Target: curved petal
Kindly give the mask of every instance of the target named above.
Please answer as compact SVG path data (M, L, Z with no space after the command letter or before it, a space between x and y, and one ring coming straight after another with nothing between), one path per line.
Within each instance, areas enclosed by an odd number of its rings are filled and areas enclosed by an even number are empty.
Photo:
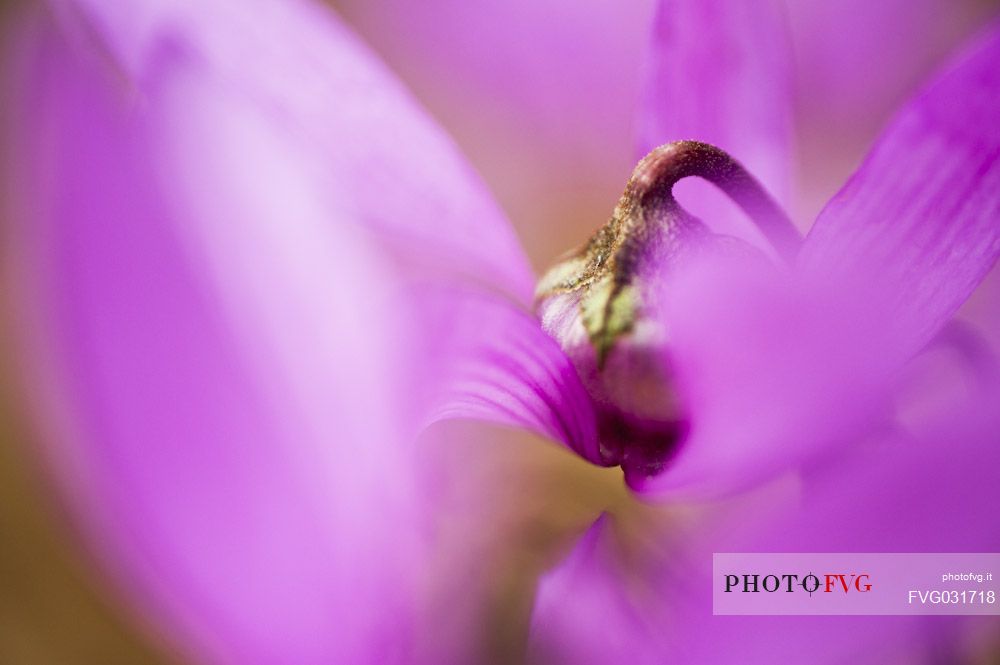
M455 364L469 365L483 354L462 355L461 350L507 348L503 330L459 324L468 307L453 303L456 284L466 285L480 303L490 299L493 319L516 319L529 309L535 280L514 233L477 176L467 166L449 139L418 107L398 83L333 16L307 2L283 3L265 0L252 12L240 11L229 3L139 3L123 11L85 0L80 3L87 24L100 35L141 95L158 79L165 51L178 51L211 74L215 86L242 103L254 106L312 161L307 167L334 206L330 224L359 227L397 267L396 282L406 286L408 313L416 323L407 329L413 357L422 358L452 347ZM515 394L521 407L495 409L490 419L521 426L526 424L545 436L565 441L572 435L585 440L593 435L550 426L562 417L586 422L587 413L573 413L583 403L560 398L583 389L572 385L569 363L541 332L522 328L542 357L520 353L504 373L488 367L505 391ZM447 381L433 364L420 360L410 373L421 378L410 390L414 420L421 422L425 411L439 407L419 400L429 385ZM535 374L556 373L544 384L516 373L519 368ZM173 123L169 128L175 135L187 132L185 123ZM457 404L448 406L451 415L463 415ZM559 387L557 392L539 393L538 388ZM456 339L458 328L473 340ZM257 66L244 66L249 57Z
M788 205L791 194L793 104L790 42L780 1L713 0L706 2L683 0L661 0L657 13L637 137L640 158L658 145L677 140L695 139L719 146L745 165L781 203ZM684 182L678 187L678 196L684 205L715 228L742 236L753 231L740 219L738 211L706 182Z
M669 325L670 337L662 362L670 375L689 428L664 469L655 476L627 478L632 488L647 494L677 493L689 496L717 495L748 488L857 438L883 420L892 368L883 353L891 343L872 322L876 312L836 282L776 269L765 262L723 255L692 262L663 285L661 318Z
M540 330L522 323L533 280L507 223L448 142L335 18L308 4L263 1L247 6L221 2L61 3L56 11L23 23L8 45L14 57L9 159L3 169L9 250L23 298L25 363L57 447L51 453L92 544L133 597L183 641L191 653L210 662L269 663L396 662L423 636L412 624L420 598L414 588L424 554L419 498L412 487L413 437L435 407L454 416L483 416L570 437L587 429L587 411L562 422L563 394L573 396L570 364ZM473 409L446 403L461 378L461 397L486 394ZM467 320L473 301L498 329Z
M437 332L428 348L426 361L440 378L434 382L443 389L429 396L429 422L453 418L473 419L523 427L563 442L587 460L601 464L596 421L591 400L576 371L554 339L540 332L539 321L534 314L513 307L494 296L452 286L416 297L425 311L439 306L449 313L449 328Z
M598 665L608 663L633 663L637 665L651 665L662 661L663 652L657 649L655 634L649 631L648 618L643 616L641 609L632 603L626 590L627 576L621 568L620 552L616 551L611 517L604 515L583 535L563 562L542 577L539 583L531 618L529 649L529 662L550 665Z
M283 3L259 0L251 13L224 2L163 2L149 0L120 8L89 0L79 0L80 11L66 21L83 21L96 33L140 94L148 94L159 77L165 51L180 51L215 78L214 83L226 93L256 107L273 123L286 122L287 140L322 156L320 179L352 213L330 221L369 227L407 256L423 255L428 266L447 262L449 271L471 275L527 303L535 282L512 229L447 137L425 116L387 70L327 10L308 2ZM257 66L245 67L248 57Z
M52 391L64 402L43 416L60 425L52 455L94 549L138 603L184 641L189 654L207 662L351 662L402 647L409 638L407 614L416 600L409 588L409 567L421 559L415 534L397 525L413 521L406 457L398 448L399 424L380 415L392 387L391 327L382 271L366 244L330 233L322 204L294 148L276 144L253 113L243 113L181 62L165 62L147 111L127 102L106 68L46 24L27 35L22 56L33 94L19 99L34 131L19 145L19 218L13 232L30 331L34 371L49 370L35 390ZM176 131L178 105L185 106L189 145L159 145L164 132ZM371 283L368 293L331 294L325 285L347 280ZM172 161L195 146L200 160L183 159L191 178ZM250 160L232 160L236 148Z
M862 166L820 214L803 247L800 263L807 271L850 276L854 286L867 285L857 296L882 303L883 322L895 343L890 352L904 358L925 344L971 293L1000 256L1000 130L994 118L1000 103L1000 76L994 63L1000 55L1000 26L994 26L899 112Z

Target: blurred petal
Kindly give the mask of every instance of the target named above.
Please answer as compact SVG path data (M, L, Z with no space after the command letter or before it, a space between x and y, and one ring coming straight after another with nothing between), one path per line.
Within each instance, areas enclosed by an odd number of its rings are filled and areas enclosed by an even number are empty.
M743 261L729 254L692 262L663 286L661 318L669 325L670 337L662 361L670 374L689 427L666 466L657 476L627 479L634 489L653 494L673 492L696 496L722 494L752 486L824 452L828 447L850 441L881 419L890 369L881 356L888 342L870 324L873 315L865 302L856 300L838 284L776 269L763 261Z
M14 64L9 161L3 168L10 255L24 300L26 363L55 446L51 454L91 543L137 603L183 641L190 653L211 662L266 663L395 662L426 637L413 624L418 599L412 586L423 566L421 505L412 486L415 435L434 407L453 416L483 416L570 437L586 431L587 411L564 422L558 411L574 400L570 364L541 331L522 322L534 280L506 222L452 147L392 79L331 16L306 4L261 1L251 9L231 3L69 3L29 24L9 42ZM475 408L439 400L458 391L450 382L464 381L459 397L478 396Z
M226 93L258 106L271 122L286 122L287 140L321 155L326 172L316 174L350 209L351 214L330 222L365 225L409 256L423 255L427 266L447 262L449 271L467 274L527 302L532 293L534 280L515 235L483 186L448 139L419 108L396 80L332 14L312 3L259 0L251 13L222 0L207 3L148 0L120 9L92 0L79 0L83 16L142 94L156 82L163 50L179 50L217 78L215 82ZM245 67L248 58L256 67Z
M995 118L1000 102L1000 73L995 65L1000 53L1000 27L994 26L982 39L978 40L900 112L859 170L821 213L802 250L801 265L815 273L850 274L856 284L871 284L857 295L881 303L882 315L896 346L890 351L903 358L920 348L967 298L1000 256L1000 129Z
M605 542L597 557L589 534L543 582L536 603L533 642L540 653L566 644L581 649L558 649L559 665L601 663L601 649L616 648L614 662L688 662L708 665L738 662L753 665L783 662L818 664L908 662L973 662L968 641L996 635L998 617L784 616L712 616L712 553L723 552L991 552L1000 546L1000 529L994 515L1000 492L1000 413L995 386L936 423L903 436L893 435L865 448L830 457L799 480L793 478L720 503L687 506L639 523L639 544L633 543L627 560L621 542ZM608 626L617 631L589 653L584 647L600 640ZM599 591L599 602L588 602ZM572 587L560 581L572 578Z
M831 3L820 0L798 0L786 3L794 40L801 108L804 119L817 132L825 121L825 132L852 143L859 131L875 132L878 124L887 120L897 105L911 95L930 71L996 12L996 2L971 0L883 0L879 3L851 0Z
M409 567L421 559L413 532L400 526L414 522L405 451L399 450L399 423L380 416L391 396L394 357L387 352L393 319L381 269L350 230L331 234L324 200L295 147L277 141L260 116L209 85L200 72L168 50L146 101L124 99L119 85L88 51L71 46L48 23L23 38L35 41L22 52L32 85L20 112L34 114L19 154L20 220L14 239L23 270L20 275L36 371L50 371L35 389L65 400L69 412L51 410L42 416L60 425L51 454L92 545L137 602L184 641L189 654L210 663L349 662L392 655L409 641ZM365 291L330 292L328 284L369 283Z
M141 3L121 12L87 1L88 15L143 94L148 81L157 77L157 53L165 48L196 50L196 56L226 92L259 108L285 137L310 154L310 169L340 211L329 215L331 224L359 226L398 267L398 281L409 286L405 300L416 325L406 329L416 363L409 374L419 377L419 385L411 386L410 414L419 423L429 408L422 399L442 363L425 362L440 349L453 349L453 364L468 368L478 359L502 355L497 346L513 351L504 328L464 325L458 320L468 315L466 307L477 307L492 319L518 319L529 309L535 280L510 225L447 137L418 107L398 83L345 28L321 8L297 2L290 7L267 0L249 14L227 3ZM494 375L485 391L495 391L498 383L515 398L490 414L492 420L536 428L539 433L558 440L592 435L553 426L563 415L549 410L566 409L569 419L585 421L588 415L572 413L583 403L560 398L579 390L574 386L569 364L542 332L521 326L519 333L529 349L542 349L533 357L523 352L500 368L482 368ZM478 302L465 307L449 300L462 293L453 286L462 283ZM459 378L468 386L476 373L470 370ZM452 416L464 415L459 405L448 405ZM536 376L525 383L520 368ZM556 392L538 393L540 388L560 388ZM536 377L555 372L541 384ZM457 339L458 329L471 339ZM251 57L255 67L244 66Z
M739 622L716 616L700 623L693 618L711 615L711 553L728 551L901 552L991 552L1000 547L1000 528L994 516L1000 497L1000 411L996 408L998 396L995 385L934 424L904 434L901 430L842 455L831 456L804 474L799 491L773 494L765 505L741 506L721 516L687 555L661 559L664 589L680 578L694 579L704 594L692 593L685 599L691 634L684 642L690 656L698 662L725 662L733 647L740 650L742 663L790 662L918 662L933 652L943 662L966 662L949 650L961 646L951 641L963 621L972 628L984 623L988 634L996 635L997 619L926 617L741 617ZM852 635L850 640L832 643L822 636L834 633ZM706 639L707 631L723 638L715 642ZM696 562L700 572L693 574L691 563ZM822 651L814 648L818 641L825 642Z
M544 267L608 216L626 175L634 165L633 123L641 82L642 65L648 46L648 33L655 0L633 0L627 3L512 0L475 4L460 0L332 0L445 126L486 179L517 228L535 265Z
M797 0L786 3L794 44L796 73L798 184L797 218L812 220L853 171L898 107L959 47L985 25L1000 6L996 0L843 0L835 3L824 0Z
M638 150L640 158L658 145L677 140L695 139L721 147L748 168L782 204L788 204L791 194L792 81L790 44L780 1L711 0L707 2L686 0L661 0L658 9L644 97L639 116ZM679 182L678 196L684 205L714 228L743 236L751 231L735 209L706 182Z
M625 573L618 568L620 563L610 519L606 514L591 526L564 561L540 580L532 613L529 662L550 665L597 665L612 663L654 664L658 653L654 644L654 635L647 630L647 618L642 616L627 596Z

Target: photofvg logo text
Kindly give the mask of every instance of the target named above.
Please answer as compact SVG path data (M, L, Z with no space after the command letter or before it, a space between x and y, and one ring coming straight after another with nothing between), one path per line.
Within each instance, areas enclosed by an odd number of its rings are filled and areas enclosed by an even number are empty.
M897 615L920 614L1000 614L993 574L1000 566L1000 553L981 554L791 553L769 554L751 553L729 554L716 553L713 558L713 613L719 615Z
M725 592L758 593L772 593L783 592L787 593L804 592L810 595L817 593L857 592L866 593L872 591L871 576L867 573L826 573L819 575L810 572L803 575L786 573L780 574L761 574L757 573L725 574Z

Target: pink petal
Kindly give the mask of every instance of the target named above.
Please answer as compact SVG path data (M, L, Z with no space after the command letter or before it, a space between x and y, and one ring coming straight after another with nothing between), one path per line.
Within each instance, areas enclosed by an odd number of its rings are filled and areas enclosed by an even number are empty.
M957 48L985 24L997 9L994 3L971 0L843 0L835 3L827 0L797 0L782 3L787 14L793 46L796 135L796 198L791 208L796 219L811 221L857 166L897 107Z
M626 478L634 489L653 494L718 495L751 486L808 460L876 425L882 416L891 369L882 357L888 341L870 323L873 315L865 302L855 300L836 283L779 270L762 261L743 262L729 254L705 259L677 272L663 287L661 316L671 330L663 359L688 422L688 431L664 469L654 476Z
M788 204L791 194L792 81L790 44L782 7L777 1L713 0L706 2L682 0L661 0L658 9L644 97L639 116L638 137L639 157L659 145L676 140L693 139L704 141L724 149L747 167L781 203ZM738 235L756 237L736 209L707 183L693 179L678 186L678 197L687 208L715 228Z
M516 308L489 294L476 293L475 289L447 287L432 293L426 291L418 297L425 312L439 307L448 315L449 325L435 330L427 348L424 393L434 384L442 387L439 392L431 391L421 410L430 414L427 423L444 419L463 418L516 426L537 432L564 443L590 462L601 464L596 423L591 400L575 369L555 340L541 332L538 320L532 313Z
M945 57L996 11L996 7L973 0L883 0L877 3L855 0L832 3L821 0L798 0L786 3L795 44L799 93L803 114L813 130L821 129L816 123L825 121L827 132L851 141L859 130L874 131L878 128L871 124L886 120L897 104L911 94L922 79L932 72L927 70Z
M997 617L822 617L737 617L712 615L712 553L725 552L990 552L1000 546L1000 533L994 513L1000 497L1000 442L996 384L935 423L833 456L799 480L793 478L721 503L679 506L631 527L642 533L627 551L602 517L601 542L595 546L593 532L587 535L564 561L541 581L532 625L534 650L553 657L549 662L569 665L610 662L602 657L614 648L614 662L688 662L708 665L738 662L753 665L783 662L810 664L921 662L935 656L943 662L964 662L962 637L996 635Z
M995 116L1000 103L1000 76L994 63L1000 55L1000 28L995 26L948 67L896 117L859 170L825 208L806 240L800 262L806 269L816 273L849 274L856 285L869 285L856 296L879 302L884 324L896 343L893 352L902 358L920 348L966 299L991 268L1000 254L1000 131Z
M308 4L261 1L252 7L215 1L194 3L68 4L11 32L11 161L4 166L7 211L14 222L8 239L23 306L27 370L54 446L49 452L92 546L132 599L191 654L209 662L268 663L395 662L429 637L416 623L422 601L415 584L425 561L420 502L412 483L420 452L412 445L420 426L436 415L481 416L586 441L588 411L573 412L575 374L540 328L523 323L534 280L505 220L449 142L334 17Z
M827 209L806 242L798 269L789 275L718 261L664 286L664 317L671 327L670 361L678 378L677 390L690 415L691 431L665 472L652 479L630 479L630 485L651 492L679 491L713 493L756 483L879 427L893 375L953 313L992 266L1000 249L1000 164L1000 135L991 116L1000 99L1000 81L992 64L1000 52L999 32L978 45L905 110L859 173Z
M519 232L536 267L541 268L583 238L609 215L633 162L633 120L640 93L642 67L655 0L633 0L627 3L582 3L571 0L508 0L504 2L471 3L460 0L333 0L338 7L446 127L488 182Z
M414 535L388 526L412 512L405 460L391 444L399 438L398 424L376 416L385 407L394 360L378 348L389 348L388 333L368 330L373 319L388 327L380 268L362 242L348 252L344 234L332 234L294 147L276 145L254 113L240 113L191 69L167 60L150 111L127 104L92 54L71 46L46 25L31 34L36 49L22 51L34 85L20 112L33 112L32 135L24 137L19 183L26 188L15 247L23 262L18 286L25 295L38 392L60 403L41 415L54 427L52 458L92 547L133 599L198 661L251 663L328 662L339 653L351 660L401 647L384 641L386 634L408 639L406 612L416 600L407 586L408 568L420 555ZM178 103L187 107L188 144L156 145L161 133L172 130ZM166 149L189 150L197 145L196 178L174 169ZM372 283L369 292L330 293L325 285L346 280ZM247 161L225 160L237 146ZM278 207L277 192L296 203ZM281 233L282 224L295 224L296 234Z
M426 117L388 70L328 11L309 2L282 3L271 0L259 0L252 13L231 2L164 2L148 0L120 8L91 0L78 1L89 28L96 30L141 93L156 82L164 49L188 50L222 90L256 106L275 124L284 123L288 139L322 157L324 172L316 174L345 205L353 205L351 222L371 227L407 257L421 256L426 265L467 274L528 303L535 283L516 236L480 181L471 172L450 140ZM249 57L256 67L245 67Z
M308 147L318 183L342 212L330 215L330 221L362 227L398 267L398 281L406 284L410 316L419 321L407 329L418 366L409 368L419 382L410 388L412 418L421 423L427 410L441 411L442 405L423 402L428 385L445 383L446 394L457 395L447 381L458 381L480 393L507 393L487 416L492 420L532 428L546 436L584 447L596 447L578 382L568 361L540 330L518 327L524 345L511 346L505 325L486 326L486 320L522 320L531 303L535 280L515 235L477 176L472 173L448 138L427 118L393 77L331 15L306 3L296 3L291 10L269 0L249 16L226 3L142 3L121 12L87 1L88 13L141 90L156 75L157 49L178 40L196 42L199 57L225 90L259 107L289 140ZM476 308L487 317L480 326L465 325L460 319ZM483 406L467 414L456 404L445 404L450 416L483 416ZM485 386L472 388L487 372L492 375ZM444 348L455 363L444 363L439 351ZM462 377L448 374L455 365L463 368ZM295 51L285 47L290 40L301 44ZM246 59L255 58L256 67L245 67ZM456 303L467 294L474 303ZM444 376L430 377L445 365Z
M631 602L626 589L628 577L621 565L620 554L615 548L615 538L610 516L604 515L587 531L562 563L542 577L539 583L531 619L529 662L553 665L599 665L607 663L632 663L636 665L652 665L658 662L655 634L649 631L648 618L641 615L641 610Z

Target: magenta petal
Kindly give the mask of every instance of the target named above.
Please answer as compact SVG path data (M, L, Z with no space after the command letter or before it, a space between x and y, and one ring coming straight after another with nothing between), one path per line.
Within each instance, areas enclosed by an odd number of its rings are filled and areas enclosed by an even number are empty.
M717 145L743 163L781 203L787 204L791 195L792 79L789 39L780 2L750 2L743 0L661 0L656 18L646 88L638 126L639 157L658 145L677 140L694 139ZM740 223L737 211L704 181L682 182L678 189L680 201L715 228L738 234L747 232L746 222Z
M919 348L953 314L992 267L1000 253L1000 130L995 114L1000 105L1000 72L995 65L1000 55L1000 28L993 27L900 112L859 170L825 208L807 238L801 257L801 266L816 273L849 274L856 283L869 285L857 295L879 302L891 337L896 341L894 352L903 357Z
M661 472L649 478L628 478L632 488L651 494L675 492L687 495L718 495L749 487L825 452L830 446L847 444L876 423L882 412L890 369L881 357L888 342L869 324L873 312L837 284L775 269L763 261L744 263L729 255L692 263L663 286L661 318L669 324L671 337L662 359L674 377L680 405L688 420L688 431Z
M426 636L414 625L422 599L416 588L425 565L420 497L413 487L417 428L431 418L429 398L458 390L446 381L466 381L459 397L481 396L474 409L451 408L450 415L483 415L569 437L586 429L586 413L566 426L545 408L563 409L568 362L539 329L523 322L533 280L512 232L451 145L346 30L321 8L295 2L211 3L65 3L3 42L13 56L7 135L12 160L4 165L4 211L12 221L6 241L24 314L25 363L53 445L49 452L88 541L131 599L199 661L229 663L322 663L397 662ZM476 311L464 302L489 302ZM492 318L462 318L489 311Z
M407 331L414 358L434 352L426 346L455 346L454 361L469 364L478 356L462 357L457 349L490 349L493 329L464 325L457 318L468 315L454 287L461 284L478 301L492 300L493 306L511 311L496 314L517 320L530 305L535 278L506 219L449 140L417 106L397 82L331 14L308 3L263 1L251 17L231 3L162 3L150 1L119 12L100 3L80 2L84 10L71 14L69 23L87 18L81 33L92 30L100 35L141 96L151 94L166 52L177 51L190 56L219 89L256 109L304 154L301 158L330 206L329 223L340 227L357 226L396 265L395 280L407 290L408 314L414 320ZM516 394L523 407L500 409L490 418L515 424L537 424L540 433L558 438L593 435L547 424L559 419L586 420L573 398L574 389L557 386L569 375L569 364L542 333L522 327L518 335L530 337L529 347L543 349L537 366L523 356L519 361L528 379L512 371L503 376L504 390ZM162 141L183 141L187 122L184 109L175 109L182 119L170 123ZM420 377L410 394L424 391L431 379L422 372L434 370L427 362L409 373ZM454 329L461 329L468 340L457 340ZM251 56L254 67L245 66Z
M431 421L454 418L475 419L526 428L566 444L583 457L597 464L601 463L595 418L590 398L575 369L555 340L543 332L535 315L499 298L470 289L453 287L421 294L419 302L430 311L438 306L447 311L450 324L434 331L428 346L428 371L424 376L443 389L429 396L430 404L422 409L430 412Z
M539 583L531 619L529 662L556 665L602 665L608 663L631 663L635 665L654 665L663 654L655 643L656 629L650 630L649 617L642 615L642 609L631 600L626 587L628 579L615 546L615 537L610 519L605 514L591 527L561 564L543 576Z
M434 384L454 377L431 377L445 358L437 357L437 365L423 360L447 348L453 362L468 366L478 361L505 360L497 345L512 349L492 327L467 325L457 320L488 298L499 311L488 316L517 319L530 306L535 278L509 223L447 136L429 119L388 71L327 11L308 2L284 3L266 0L248 14L235 3L161 3L150 0L127 11L116 11L101 3L81 2L93 27L105 40L142 94L150 94L165 50L191 51L217 87L258 109L283 135L282 139L306 152L307 166L331 207L330 225L358 227L395 266L394 282L406 289L409 351L416 364L409 367L409 375L420 378L409 388L411 417L422 423L428 406L422 398ZM530 348L544 349L535 359L523 355L505 364L516 371L502 372L497 363L460 377L464 385L476 392L501 389L516 398L489 413L462 411L461 399L447 409L453 417L472 416L534 428L545 436L585 446L594 434L552 425L560 419L586 421L583 404L561 386L572 379L570 364L539 329L532 331L522 326L518 333ZM489 385L477 390L472 377L490 373ZM466 305L457 302L468 291L478 304ZM457 388L445 385L442 391L457 396ZM184 133L184 120L173 123Z
M931 425L899 430L824 461L803 475L799 491L771 498L770 504L729 514L704 541L702 561L713 551L926 552L994 552L1000 545L1000 525L995 518L995 507L1000 499L1000 414L996 407L998 395L995 384ZM956 621L974 624L988 620L984 617L925 620L921 617L871 617L760 619L737 624L714 617L705 630L723 630L733 643L748 645L746 662L769 662L775 642L805 655L801 661L794 651L781 660L797 662L863 662L858 654L869 654L867 662L918 662L929 653L937 653L946 662L963 660L950 654ZM831 645L819 655L809 645L831 631L849 631L853 636L849 644ZM985 627L996 635L996 616ZM708 612L710 597L702 600L702 612ZM687 575L682 568L672 567L674 576ZM728 650L715 649L721 663Z
M41 414L54 445L48 451L90 545L131 598L199 663L320 663L377 661L407 647L415 600L410 568L421 560L415 505L398 421L384 416L398 360L391 351L392 295L385 287L384 267L350 229L335 231L298 147L276 141L264 117L210 85L197 66L167 49L145 99L136 99L99 57L44 21L21 34L20 73L26 77L16 112L26 131L17 138L17 223L10 236L19 264L17 275L36 391L54 406ZM341 283L369 284L365 291L328 288Z
M991 552L1000 547L1000 526L994 516L1000 493L1000 412L995 409L998 396L995 385L933 424L890 436L826 459L806 474L721 503L684 506L662 516L660 525L647 521L642 546L634 544L626 561L609 528L603 528L599 547L593 532L584 537L569 556L543 579L536 602L532 639L536 653L557 655L552 662L569 665L609 662L670 662L763 665L778 662L807 665L872 664L891 662L964 662L958 637L979 631L996 636L997 617L737 617L712 615L712 553L727 552Z
M474 4L464 0L335 0L334 4L413 89L452 133L488 180L526 243L529 254L542 266L567 249L569 238L577 239L608 213L633 162L632 123L641 81L641 66L647 50L646 35L656 0L632 0L627 3L583 3L573 0L509 0Z
M483 186L442 131L419 108L404 88L328 10L306 0L259 0L251 13L232 2L165 2L145 0L124 11L92 0L80 0L82 18L99 34L140 94L149 94L158 77L164 54L173 50L182 52L213 78L213 85L253 106L287 133L287 140L313 154L316 177L330 189L330 196L348 212L330 220L332 224L356 224L379 233L379 239L411 257L420 256L425 265L472 276L525 302L531 296L534 279L515 234Z
M857 133L876 130L871 124L889 116L898 100L912 93L914 84L927 75L927 67L939 61L996 10L995 6L970 0L884 0L874 3L863 0L843 0L833 3L822 0L800 0L787 4L795 45L800 109L813 131L825 131L850 142L857 140Z
M650 492L691 491L718 492L754 483L802 463L835 446L849 446L884 421L892 375L958 307L996 260L1000 247L1000 133L992 115L1000 100L1000 81L993 63L1000 54L1000 33L992 33L906 109L857 176L830 205L807 240L797 269L785 276L749 265L746 271L726 259L664 285L664 318L671 326L672 343L668 359L677 375L678 393L690 416L690 434L679 446L668 467L655 478L629 480L634 487Z

